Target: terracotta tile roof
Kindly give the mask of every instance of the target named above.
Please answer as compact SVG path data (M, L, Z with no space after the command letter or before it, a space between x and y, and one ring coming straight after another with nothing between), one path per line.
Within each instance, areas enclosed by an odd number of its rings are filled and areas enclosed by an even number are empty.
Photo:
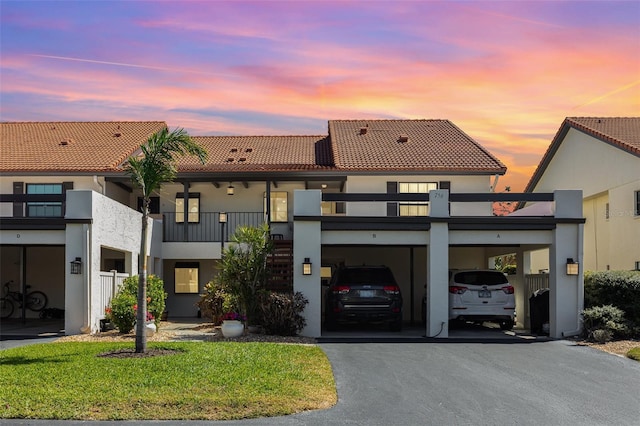
M354 171L407 171L440 173L445 172L502 174L506 173L506 166L490 153L448 120L330 120L329 130L336 168Z
M178 170L182 172L230 172L234 171L243 172L302 170L319 170L332 168L330 147L326 136L193 136L192 139L206 149L208 153L208 159L205 165L200 164L195 157L181 157L177 159Z
M610 143L637 155L640 155L640 117L603 117L599 118L587 117L571 117L566 119L567 124L594 137Z
M167 127L164 122L10 122L0 123L0 171L5 172L96 172L115 171L118 166L155 132Z
M573 128L602 141L610 144L630 153L631 154L640 157L640 117L566 117L548 148L526 187L524 192L532 192L535 187L542 176L569 130Z

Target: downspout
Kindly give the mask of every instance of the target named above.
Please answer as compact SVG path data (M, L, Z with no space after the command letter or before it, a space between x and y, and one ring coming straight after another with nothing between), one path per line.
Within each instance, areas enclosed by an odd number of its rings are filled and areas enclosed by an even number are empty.
M99 187L100 187L100 194L105 195L105 189L104 185L103 185L99 182L98 177L97 175L94 175L93 178L95 184Z
M499 177L499 176L497 173L494 177L494 179L493 183L490 187L490 192L495 192L498 183Z
M88 243L90 240L90 230L88 224L83 224L83 231L84 235L82 247L83 255L85 259L85 266L83 272L83 286L86 290L85 309L85 315L84 326L79 330L84 334L91 334L91 321L92 315L91 311L92 307L92 292L90 276L91 266L90 248Z

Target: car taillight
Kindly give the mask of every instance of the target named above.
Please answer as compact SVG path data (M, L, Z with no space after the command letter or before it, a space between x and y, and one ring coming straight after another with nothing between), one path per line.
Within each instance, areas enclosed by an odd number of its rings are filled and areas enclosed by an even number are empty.
M386 293L391 294L399 294L400 292L400 290L398 286L394 285L389 285L391 286L384 286L383 289Z
M350 289L350 287L348 286L336 286L332 288L332 293L335 294L345 294L349 293Z
M504 286L502 287L502 291L506 294L514 294L514 287L509 285L510 286Z
M462 294L466 292L468 288L463 286L450 286L449 288L449 292L453 294Z

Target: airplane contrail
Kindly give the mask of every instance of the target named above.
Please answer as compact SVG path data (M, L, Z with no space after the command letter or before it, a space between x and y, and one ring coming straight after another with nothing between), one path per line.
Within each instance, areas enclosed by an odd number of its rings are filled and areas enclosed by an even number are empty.
M592 99L584 103L573 108L574 110L583 107L600 101L605 98L618 93L629 89L640 84L640 80L631 83L615 89L605 94Z
M29 54L29 56L52 59L71 61L90 63L136 68L157 70L162 71L166 71L187 73L209 75L223 75L221 74L200 71L179 69L174 68L153 66L114 62L88 59L70 57L36 54Z

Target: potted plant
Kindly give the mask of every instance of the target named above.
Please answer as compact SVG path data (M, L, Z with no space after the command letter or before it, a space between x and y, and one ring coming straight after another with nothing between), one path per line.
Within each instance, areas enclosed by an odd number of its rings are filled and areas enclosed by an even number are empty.
M224 337L238 337L242 335L244 331L244 322L246 321L246 317L236 312L228 312L223 316L223 320L221 326L221 330Z

